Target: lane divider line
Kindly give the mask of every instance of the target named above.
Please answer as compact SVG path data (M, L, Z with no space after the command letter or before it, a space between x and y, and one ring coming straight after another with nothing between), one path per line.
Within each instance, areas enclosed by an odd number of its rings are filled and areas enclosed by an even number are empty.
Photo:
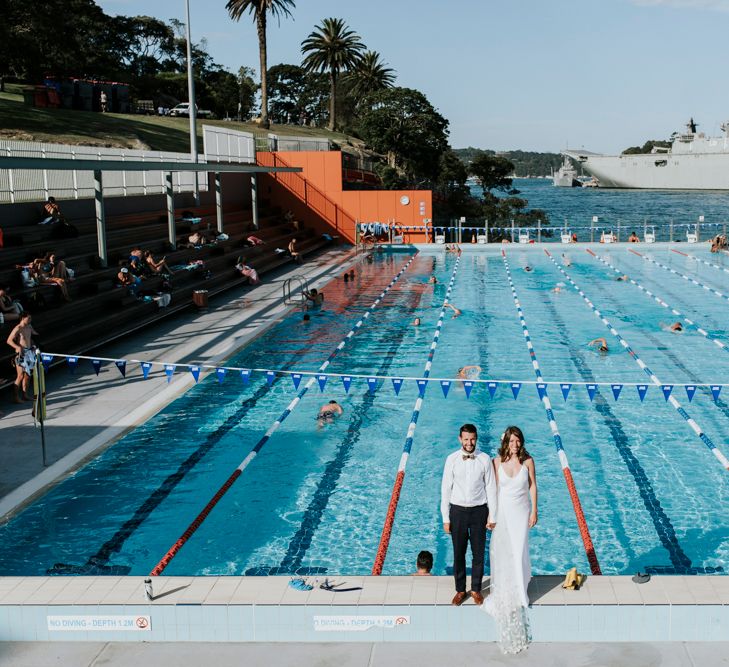
M513 299L521 325L524 338L538 382L537 387L552 434L575 514L586 555L593 575L601 575L601 571L587 523L562 440L544 380L531 339L520 302L513 282L509 264L506 254L502 249L502 258Z
M459 255L456 260L430 347L423 373L423 378L420 382L420 390L419 395L415 402L395 480L371 574L377 576L381 575L390 541L397 507L405 476L405 471L413 443L414 435L424 398L425 390L430 373L435 352L438 344L450 297L461 259Z
M593 312L616 338L637 364L646 374L654 385L664 388L670 387L670 385L664 385L639 356L635 351L586 295L565 271L561 265L557 263L551 254L545 250L545 252L552 262L578 293ZM708 436L703 431L696 421L692 418L673 395L665 392L666 400L687 423L692 430L714 455L725 469L729 471L729 461Z
M676 250L675 249L671 249L672 252L676 253L702 263L708 266L726 273L729 273L729 269L720 265L710 262L704 259L694 255Z
M213 509L241 474L253 460L275 432L297 406L308 391L317 381L317 376L312 376L282 413L273 423L244 459L228 478L198 515L152 570L149 576L156 576L160 575ZM389 291L409 267L416 258L417 253L408 260L339 344L335 348L319 368L319 372L324 372L336 356L361 327Z

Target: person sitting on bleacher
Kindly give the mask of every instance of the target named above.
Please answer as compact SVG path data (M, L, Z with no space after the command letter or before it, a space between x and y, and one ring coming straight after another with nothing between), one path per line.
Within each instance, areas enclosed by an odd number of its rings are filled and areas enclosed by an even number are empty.
M141 279L131 274L128 266L123 265L120 269L117 275L117 279L119 286L128 288L129 292L134 296L137 296L137 292L141 283Z
M205 237L201 232L196 230L188 237L189 245L192 247L200 247L209 243L213 240Z
M38 224L53 224L62 221L64 218L59 206L53 196L49 196L43 207L43 212L46 217Z
M73 271L67 268L65 261L58 259L57 255L53 252L47 252L43 259L44 263L49 265L51 268L51 276L55 278L60 278L67 282L73 280Z
M303 260L301 254L297 251L296 246L296 242L297 242L296 238L292 238L288 245L287 253L294 261L300 264Z
M66 279L54 276L53 274L54 266L44 258L33 261L31 271L31 275L35 280L37 285L54 285L58 286L65 301L71 301L66 282Z
M163 273L171 275L174 273L166 262L166 256L163 256L161 260L155 261L150 251L144 251L144 261L151 272L155 274L163 274Z
M249 245L254 246L264 245L265 241L255 236L251 235L246 238L246 241Z
M258 284L261 282L256 270L242 261L241 257L238 257L237 263L235 269L239 271L242 276L249 279L250 284Z
M19 320L24 309L21 304L13 299L5 288L0 288L0 324L3 322L11 322Z

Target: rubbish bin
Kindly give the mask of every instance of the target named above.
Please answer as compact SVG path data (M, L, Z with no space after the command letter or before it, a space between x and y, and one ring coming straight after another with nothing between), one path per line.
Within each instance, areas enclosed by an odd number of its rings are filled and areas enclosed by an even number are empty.
M35 88L31 87L27 87L22 89L23 98L24 100L24 104L30 106L34 106L35 94Z
M208 306L208 290L194 290L193 293L193 301L194 305L201 309L206 309Z

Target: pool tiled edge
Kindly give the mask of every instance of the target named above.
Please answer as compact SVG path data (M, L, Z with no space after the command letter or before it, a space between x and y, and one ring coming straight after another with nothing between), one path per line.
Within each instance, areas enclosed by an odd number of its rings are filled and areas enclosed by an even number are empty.
M154 580L154 600L145 600L143 577L0 577L0 641L147 641L410 642L495 641L497 632L493 620L470 602L459 608L450 606L454 583L451 577L354 577L333 577L344 591L338 593L323 590L299 591L288 586L290 577L160 577ZM531 608L529 613L534 641L569 642L726 641L729 636L729 576L704 577L657 576L641 586L622 576L590 577L579 591L563 591L560 576L535 576L530 587ZM142 628L119 630L104 629L121 617L138 621Z

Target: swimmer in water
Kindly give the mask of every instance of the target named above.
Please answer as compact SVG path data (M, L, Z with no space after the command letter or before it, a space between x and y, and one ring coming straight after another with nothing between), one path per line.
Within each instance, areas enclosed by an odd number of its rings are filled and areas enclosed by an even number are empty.
M437 284L438 282L437 278L434 276L430 276L428 280L428 284Z
M551 291L556 294L557 294L561 293L562 289L561 286L557 285Z
M530 265L526 265L524 268L524 271L527 272L531 272L533 270L531 266Z
M478 378L482 369L477 365L468 365L458 369L457 378L469 380Z
M421 318L417 317L413 320L412 325L413 326L417 327L421 325Z
M453 314L452 319L454 319L462 314L462 311L456 307L449 303L445 305L453 310Z
M669 325L661 323L660 325L661 329L665 331L678 333L682 333L684 329L683 325L679 320Z
M562 256L563 262L566 267L571 267L572 263L571 264L571 259L566 255L563 252Z
M588 347L596 347L599 352L603 353L607 353L609 350L607 342L604 337L600 337L593 340L588 343Z
M628 281L629 279L627 275L625 274L621 275L616 278L616 281Z
M317 417L317 426L320 430L325 424L333 423L336 417L343 414L343 410L336 400L332 400L320 408Z

